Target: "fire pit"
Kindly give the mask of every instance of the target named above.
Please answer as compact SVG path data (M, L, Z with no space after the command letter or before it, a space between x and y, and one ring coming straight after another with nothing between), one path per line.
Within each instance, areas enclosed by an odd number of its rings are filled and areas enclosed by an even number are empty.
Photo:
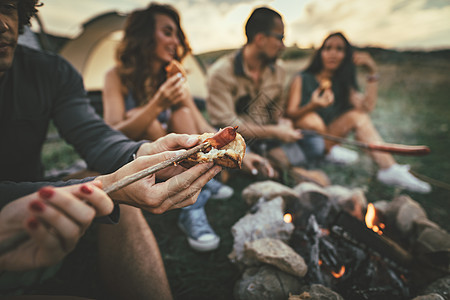
M432 283L443 279L448 286L450 242L449 234L427 219L425 212L417 203L407 196L400 196L389 202L383 201L368 204L361 190L351 190L337 186L323 188L311 183L303 183L292 189L270 181L253 184L243 191L243 197L251 208L249 213L233 226L234 250L229 258L243 270L243 278L236 283L235 294L236 299L288 299L290 294L293 300L319 293L328 299L371 299L411 299L420 294L438 292L442 297L449 296L446 288L426 290Z

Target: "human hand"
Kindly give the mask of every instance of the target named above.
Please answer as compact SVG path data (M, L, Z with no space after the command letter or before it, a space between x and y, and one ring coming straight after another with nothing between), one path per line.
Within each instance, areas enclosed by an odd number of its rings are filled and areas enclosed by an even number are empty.
M193 147L198 144L198 135L179 134L171 133L160 138L153 142L149 143L142 144L136 153L137 157L147 155L151 155L159 153L166 151L173 151L181 149L188 149Z
M57 263L73 250L79 240L91 223L95 216L107 215L113 211L113 202L101 188L101 182L95 180L94 182L62 187L45 187L34 193L11 202L0 211L0 241L6 240L24 230L29 234L30 238L12 251L0 256L0 270L23 271L51 265Z
M256 175L261 174L266 177L272 178L275 177L275 171L269 162L264 158L257 154L249 152L245 155L242 164L243 162L243 170L247 170L248 171L252 174L256 176Z
M331 89L327 89L322 92L324 93L320 93L323 91L319 88L312 93L311 100L311 104L315 106L315 107L322 108L328 107L330 105L334 102L334 94Z
M274 131L277 138L282 141L287 143L292 142L294 142L302 138L303 138L301 131L302 130L292 128L292 127L287 126L283 125L277 125Z
M148 177L141 179L117 191L110 194L112 199L120 203L138 207L156 214L160 214L168 210L179 208L194 204L201 189L210 179L211 179L223 169L219 166L216 166L212 163L202 163L194 166L189 169L185 169L181 167L183 171L163 182L157 183L155 181L156 174L149 175ZM146 168L167 160L184 152L185 150L169 151L151 155L143 155L111 174L99 176L98 179L102 181L105 186L111 186L112 184L125 177L136 173Z
M369 72L369 73L374 74L377 72L377 66L371 55L367 52L357 51L355 51L353 55L353 61L356 66L362 66L367 68Z
M294 126L292 120L287 118L280 118L278 121L278 125L285 126L290 128L294 128Z
M164 109L171 107L181 102L188 95L187 86L184 84L186 80L179 72L178 74L167 79L159 88L155 96L158 105Z
M138 157L145 155L151 155L167 151L171 151L183 149L190 149L198 144L198 135L178 134L172 133L162 137L151 143L146 143L142 145L136 153ZM156 177L160 180L165 180L181 173L187 169L180 165L173 165L175 166L168 167L156 173Z

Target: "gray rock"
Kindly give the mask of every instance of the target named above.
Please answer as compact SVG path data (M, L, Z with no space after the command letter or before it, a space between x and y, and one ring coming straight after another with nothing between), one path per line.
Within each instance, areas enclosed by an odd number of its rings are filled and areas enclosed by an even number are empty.
M293 275L301 277L305 276L307 272L307 266L303 258L289 246L283 242L279 240L268 238L265 238L245 243L245 256L253 258L263 263L269 264L274 266L281 270Z
M442 296L446 300L450 299L450 275L449 275L435 281L426 287L422 292L422 294L438 294Z
M245 188L242 193L242 197L246 203L250 206L252 206L262 197L267 200L270 200L276 197L280 196L288 203L294 200L298 197L297 193L292 189L282 184L269 180L263 181L254 183Z
M392 222L398 231L405 236L409 234L413 227L416 220L427 218L425 210L415 201L407 195L400 195L392 200L387 208L386 207L385 215L390 224Z
M326 189L314 183L308 182L304 182L295 186L293 189L297 194L300 198L304 193L306 193L314 192L322 194L327 197L329 197L329 195Z
M246 269L242 276L242 278L236 282L234 290L234 296L236 300L284 300L288 299L290 293L299 293L302 282L299 278L288 274L270 266L264 265L264 266Z
M344 300L344 298L337 293L326 287L322 285L318 284L314 284L310 286L306 286L302 288L302 292L298 295L291 295L288 300L299 300L303 299L320 300Z
M248 213L232 226L231 232L232 232L234 238L233 251L230 253L229 258L233 263L242 263L247 265L251 265L257 263L252 259L244 259L244 243L267 237L277 239L286 242L288 241L294 229L294 225L291 223L285 223L283 219L284 213L284 203L282 197L278 197L270 201L261 203L256 213L252 214Z
M334 185L325 188L326 192L329 194L331 201L336 201L340 208L361 221L365 220L364 219L364 215L363 213L367 206L367 200L363 190L358 188L356 189L349 189L342 186Z
M431 294L418 296L412 299L413 300L447 300L440 295L435 293L434 293Z

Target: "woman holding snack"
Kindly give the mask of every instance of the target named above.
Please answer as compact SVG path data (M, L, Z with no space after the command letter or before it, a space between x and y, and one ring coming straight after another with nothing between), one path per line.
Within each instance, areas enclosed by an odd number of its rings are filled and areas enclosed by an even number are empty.
M383 141L373 124L369 114L375 107L378 94L378 76L376 63L368 53L355 51L344 35L339 32L329 35L314 55L308 67L293 78L290 87L286 110L286 114L294 123L297 128L308 129L336 136L343 137L354 131L358 140L369 143ZM378 180L388 185L400 186L409 190L421 193L428 193L431 189L429 184L416 178L408 172L408 166L398 165L392 155L382 152L371 151L369 153L379 168L377 175ZM339 163L354 163L358 158L357 153L336 144L336 142L326 141L327 160ZM365 93L360 93L356 79L356 66L364 66L368 72Z
M179 62L190 52L189 44L181 27L179 14L172 6L152 3L146 8L133 11L128 17L125 25L123 38L118 47L116 55L117 63L105 76L103 95L104 118L107 124L122 132L130 138L136 140L145 139L154 140L171 132L177 133L198 134L205 132L216 132L216 129L209 125L196 106L185 82L185 74ZM222 199L229 198L233 193L233 189L212 178L202 190L195 204L182 210L179 219L179 226L187 234L189 243L193 248L199 251L209 251L217 248L220 240L209 224L203 207L210 198Z

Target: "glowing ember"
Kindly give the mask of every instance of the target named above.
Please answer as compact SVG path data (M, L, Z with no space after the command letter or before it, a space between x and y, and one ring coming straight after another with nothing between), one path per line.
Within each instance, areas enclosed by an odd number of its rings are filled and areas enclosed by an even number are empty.
M288 213L286 213L283 218L285 223L291 223L292 221L292 215Z
M334 276L332 277L338 278L342 277L344 275L345 271L345 266L341 266L341 267L338 273L337 273L333 271L331 271L331 274Z
M376 210L373 204L371 203L369 203L367 208L367 212L365 218L365 222L367 227L371 229L375 232L381 235L383 234L382 229L384 229L386 224L380 223L375 224L376 216Z

